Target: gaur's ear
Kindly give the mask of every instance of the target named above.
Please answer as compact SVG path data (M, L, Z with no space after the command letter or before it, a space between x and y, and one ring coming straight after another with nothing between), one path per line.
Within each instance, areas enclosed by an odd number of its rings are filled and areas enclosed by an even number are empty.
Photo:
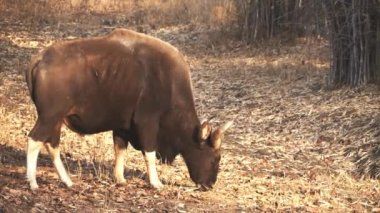
M206 121L204 121L201 125L199 131L199 139L203 141L208 139L207 138L209 137L212 130L212 129L208 122Z
M234 122L230 121L226 123L213 132L211 136L211 144L214 149L220 149L222 140L224 135L224 133L233 123Z

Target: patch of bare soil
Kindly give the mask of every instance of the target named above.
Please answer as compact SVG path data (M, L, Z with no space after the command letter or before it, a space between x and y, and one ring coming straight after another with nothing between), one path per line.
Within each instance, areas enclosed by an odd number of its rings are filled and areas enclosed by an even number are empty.
M216 186L210 192L200 192L194 188L182 159L178 157L173 166L159 165L159 176L165 184L165 188L159 191L149 188L146 179L145 165L141 154L129 147L126 162L127 185L122 186L116 185L112 178L113 150L110 133L81 137L65 129L62 134L62 156L75 184L70 190L61 184L45 151L40 154L37 177L41 188L34 192L29 190L25 177L25 148L28 132L34 124L36 113L28 95L23 75L32 54L55 41L70 38L101 35L111 31L109 26L77 26L73 24L63 24L36 28L19 23L0 21L0 212L54 212L165 212L297 211L304 212L315 212L380 211L380 187L379 180L356 176L354 165L346 150L360 151L364 145L379 141L380 121L380 94L378 89L370 87L354 89L327 90L324 86L328 63L327 44L323 41L301 39L290 45L276 42L253 46L247 46L239 42L210 40L216 36L202 27L182 26L147 31L147 33L156 36L177 46L184 54L191 67L197 110L202 118L216 117L212 122L217 125L229 120L234 120L234 125L227 134L223 146L221 169Z

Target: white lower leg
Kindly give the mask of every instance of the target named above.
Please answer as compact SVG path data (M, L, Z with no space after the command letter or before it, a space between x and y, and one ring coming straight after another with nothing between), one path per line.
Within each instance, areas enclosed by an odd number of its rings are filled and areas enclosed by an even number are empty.
M155 188L162 188L163 186L163 185L159 179L158 176L156 168L156 155L155 151L151 152L145 152L144 156L147 168L149 179L150 184Z
M121 148L116 145L115 146L115 158L114 175L117 183L125 183L126 181L124 177L124 160L125 148Z
M69 187L70 187L74 184L73 183L70 178L65 169L61 159L60 156L60 151L58 147L57 148L53 148L50 144L46 144L46 147L50 155L57 172L62 182L63 182Z
M26 173L28 182L29 180L30 188L33 190L38 188L38 183L37 185L36 177L37 161L40 150L43 144L43 142L36 141L32 140L34 139L28 138L27 149L27 175Z

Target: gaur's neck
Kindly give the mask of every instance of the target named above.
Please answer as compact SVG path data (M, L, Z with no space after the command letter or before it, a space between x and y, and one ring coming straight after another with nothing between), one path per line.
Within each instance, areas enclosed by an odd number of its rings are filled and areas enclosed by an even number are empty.
M160 125L161 130L158 137L159 143L158 151L162 156L162 158L166 159L169 163L179 154L185 157L186 153L190 150L196 148L197 143L196 138L198 128L199 130L200 123L195 111L190 109L183 109L175 108L164 116L164 120L162 120Z
M183 116L181 122L180 120L179 125L181 129L180 131L184 133L179 135L181 135L181 143L180 141L181 146L179 150L180 150L180 154L183 155L183 152L187 152L190 149L194 149L198 144L197 138L199 129L200 127L200 122L197 115L195 111L192 113L188 113L188 115L187 116Z

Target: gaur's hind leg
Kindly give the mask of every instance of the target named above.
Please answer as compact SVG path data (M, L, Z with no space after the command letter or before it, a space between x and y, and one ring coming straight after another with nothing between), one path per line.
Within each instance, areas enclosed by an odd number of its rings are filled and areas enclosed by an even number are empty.
M37 120L33 128L28 135L30 138L27 147L27 177L30 183L31 188L34 189L38 187L36 180L36 171L38 154L43 144L45 144L53 161L55 167L62 181L68 186L73 185L65 170L60 158L58 146L59 144L61 128L63 120L72 107L71 87L67 87L69 78L65 78L65 75L57 75L61 70L54 67L55 65L50 66L51 57L50 54L47 60L43 59L38 66L38 70L34 71L32 98L35 104L38 116Z
M71 187L73 184L73 183L70 178L65 169L60 156L60 151L58 145L57 147L53 147L50 143L45 143L45 146L49 153L54 165L57 172L61 180L61 181L65 183L67 187Z
M38 155L42 146L45 145L50 155L61 180L69 187L73 184L66 171L61 160L58 147L61 127L61 123L58 119L48 118L41 116L37 119L37 121L35 125L29 134L29 137L27 147L27 179L29 182L32 190L39 188L36 179L36 175L37 163Z
M43 142L32 140L34 139L29 138L28 140L27 149L27 179L30 185L30 187L33 191L34 190L38 188L38 185L36 179L36 175L37 161L40 150L43 145Z
M130 139L128 132L124 131L113 131L113 138L114 144L115 156L114 175L115 178L117 183L122 184L126 183L126 181L124 177L124 157L128 144L128 142Z

